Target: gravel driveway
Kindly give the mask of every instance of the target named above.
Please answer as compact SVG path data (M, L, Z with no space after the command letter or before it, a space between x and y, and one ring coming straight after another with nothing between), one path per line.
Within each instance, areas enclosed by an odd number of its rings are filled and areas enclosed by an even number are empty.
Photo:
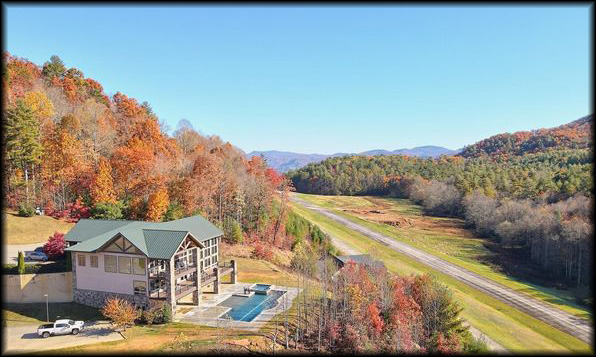
M3 264L18 264L18 252L21 251L25 252L28 251L34 251L37 247L41 247L45 243L32 243L34 244L14 245L4 244L3 255ZM24 262L27 264L44 263L40 261L35 261L27 262Z
M526 313L560 330L570 334L589 344L592 342L592 327L589 322L550 305L495 282L482 276L401 242L396 241L388 236L381 234L333 213L328 210L312 204L292 195L291 200L307 208L315 211L344 225L349 228L381 243L392 249L408 256L456 279L490 295L501 301Z
M86 324L85 329L77 335L68 335L52 336L48 338L42 338L37 336L37 325L3 327L3 347L2 354L14 354L48 350L111 341L120 340L124 338L117 332L113 332L108 322L90 322Z

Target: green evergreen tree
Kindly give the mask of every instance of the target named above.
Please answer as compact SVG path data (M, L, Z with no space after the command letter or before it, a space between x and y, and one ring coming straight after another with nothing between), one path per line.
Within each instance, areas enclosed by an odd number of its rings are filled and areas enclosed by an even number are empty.
M35 119L33 110L22 100L18 100L15 106L7 110L5 120L5 128L4 146L6 162L9 170L22 169L24 174L27 194L27 200L29 200L29 182L30 170L33 165L41 163L42 146L39 139L40 137L39 125L37 119Z
M62 78L65 74L67 70L62 60L57 56L53 55L48 62L45 63L42 70L43 75L51 79L51 78L55 77Z
M19 251L18 256L18 264L17 271L18 269L18 274L25 274L25 262L24 255L22 251Z

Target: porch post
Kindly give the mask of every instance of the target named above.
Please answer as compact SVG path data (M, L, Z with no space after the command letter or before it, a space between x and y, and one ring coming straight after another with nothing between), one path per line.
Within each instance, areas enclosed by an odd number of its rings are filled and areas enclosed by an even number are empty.
M175 313L176 303L175 291L176 283L175 275L174 262L175 256L171 256L173 257L169 259L167 266L167 271L166 275L168 284L166 284L167 288L166 294L166 298L170 304L172 312L172 317Z
M231 282L232 284L236 284L237 280L237 264L235 260L231 260L232 270L233 268L231 275Z
M200 306L201 294L201 275L202 273L199 268L198 249L194 247L195 263L197 265L196 272L196 289L193 293L193 304L196 306Z
M215 279L213 283L214 285L214 293L217 294L219 293L219 285L220 279L219 274L219 270L216 266L214 269L215 277Z

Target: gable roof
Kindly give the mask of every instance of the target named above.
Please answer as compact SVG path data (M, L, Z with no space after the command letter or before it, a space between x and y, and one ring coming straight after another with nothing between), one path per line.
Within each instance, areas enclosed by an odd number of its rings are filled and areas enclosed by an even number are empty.
M195 239L200 242L223 235L222 231L203 217L197 215L167 222L155 222L112 220L81 219L65 236L66 241L75 242L76 244L65 249L67 251L94 252L117 236L122 235L140 250L150 258L159 259L168 259L172 257L188 233Z

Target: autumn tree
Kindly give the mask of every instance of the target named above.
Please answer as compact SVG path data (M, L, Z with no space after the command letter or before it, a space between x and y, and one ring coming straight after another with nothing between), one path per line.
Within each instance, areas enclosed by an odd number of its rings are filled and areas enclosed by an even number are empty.
M164 214L167 210L169 203L169 198L167 190L165 187L161 187L156 191L149 196L147 207L146 218L151 221L161 221Z
M137 317L137 313L133 305L129 302L125 300L113 297L115 298L106 299L105 304L101 310L102 315L109 319L116 328L120 328L126 331L126 328L134 325L134 322Z
M90 188L90 193L93 203L110 203L115 204L117 200L116 191L115 193L112 175L112 169L109 161L102 157L99 162L97 174Z

